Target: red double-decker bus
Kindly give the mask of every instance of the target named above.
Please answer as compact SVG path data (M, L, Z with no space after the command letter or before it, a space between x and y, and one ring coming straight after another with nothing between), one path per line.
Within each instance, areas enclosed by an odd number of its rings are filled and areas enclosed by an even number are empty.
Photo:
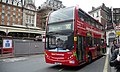
M60 9L49 14L47 19L46 26L45 49L45 57L46 63L57 64L63 65L76 66L80 65L84 63L90 62L94 59L100 56L104 53L105 53L104 51L106 47L105 46L105 37L102 24L101 24L96 20L94 19L86 13L81 9L77 7L67 7L69 8Z

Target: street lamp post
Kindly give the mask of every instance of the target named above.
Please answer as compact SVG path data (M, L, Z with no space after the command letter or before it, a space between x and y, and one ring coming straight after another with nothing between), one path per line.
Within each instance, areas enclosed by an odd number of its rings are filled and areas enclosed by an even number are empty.
M31 46L30 41L31 41L30 38L30 28L29 26L28 31L29 35L28 33L29 41L29 52L28 52L30 56L30 48L31 48L30 44Z
M6 38L8 35L8 29L6 27Z
M30 46L31 48L30 44L31 46L30 41L30 26L29 28L28 24L26 24L26 27L28 31L28 40L29 38L28 42L29 40L28 47L29 45L28 50L28 55L30 55Z

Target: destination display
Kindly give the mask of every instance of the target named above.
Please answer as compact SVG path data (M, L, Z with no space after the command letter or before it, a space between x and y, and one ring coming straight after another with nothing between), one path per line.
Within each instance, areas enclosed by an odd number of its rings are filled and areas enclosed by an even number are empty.
M55 25L51 25L47 26L49 27L49 32L54 31L61 30L65 30L72 29L72 28L71 24L58 24L60 25L53 24Z

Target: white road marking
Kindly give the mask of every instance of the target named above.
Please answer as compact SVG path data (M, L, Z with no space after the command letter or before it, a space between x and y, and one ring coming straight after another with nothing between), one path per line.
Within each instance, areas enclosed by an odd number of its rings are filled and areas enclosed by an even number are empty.
M59 68L59 72L60 72L65 68L61 68L60 70Z
M106 55L106 58L104 67L103 72L107 72L108 70L108 55Z
M3 59L0 61L7 62L13 62L20 61L28 59L24 57L20 57L18 58L13 58Z

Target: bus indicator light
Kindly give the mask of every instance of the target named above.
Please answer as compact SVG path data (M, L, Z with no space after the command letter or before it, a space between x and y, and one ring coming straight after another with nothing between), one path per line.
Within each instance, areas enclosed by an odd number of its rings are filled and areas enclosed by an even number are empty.
M74 64L76 62L74 60L70 60L69 62L70 64Z
M74 37L74 41L77 41L77 37Z

